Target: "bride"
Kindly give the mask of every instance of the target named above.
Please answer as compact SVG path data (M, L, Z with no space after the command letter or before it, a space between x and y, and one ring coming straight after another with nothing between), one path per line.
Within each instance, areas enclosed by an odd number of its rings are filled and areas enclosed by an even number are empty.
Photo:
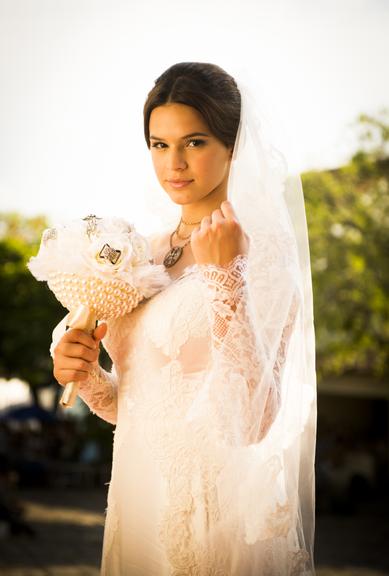
M289 178L283 157L266 142L246 88L214 64L192 62L174 64L157 79L144 105L144 132L157 178L168 199L181 211L175 222L168 211L159 214L166 227L148 236L155 264L164 264L172 282L165 289L139 305L130 315L98 325L92 336L75 329L54 336L52 348L55 378L63 386L72 381L80 382L79 394L94 414L115 425L111 481L109 485L101 569L103 576L256 576L313 575L314 499L314 460L316 425L316 404L312 294L307 233L302 189ZM98 365L99 344L101 339L114 364L109 374Z

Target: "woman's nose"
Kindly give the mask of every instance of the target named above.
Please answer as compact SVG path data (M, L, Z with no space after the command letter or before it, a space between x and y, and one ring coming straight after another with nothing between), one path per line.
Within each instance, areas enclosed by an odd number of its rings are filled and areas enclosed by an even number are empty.
M184 153L178 150L171 150L169 156L168 161L168 165L169 169L173 171L176 170L182 170L186 169L188 165L186 160L185 157Z

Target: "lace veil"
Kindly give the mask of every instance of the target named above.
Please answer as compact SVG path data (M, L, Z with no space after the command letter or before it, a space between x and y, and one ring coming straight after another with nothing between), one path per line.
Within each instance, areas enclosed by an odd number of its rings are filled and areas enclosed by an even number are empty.
M240 222L251 238L248 266L248 285L250 292L251 314L261 361L259 381L262 387L262 394L258 389L251 401L256 405L250 438L261 438L247 447L247 457L254 471L250 477L253 486L241 484L240 500L233 512L245 519L248 539L284 536L289 540L287 547L288 553L296 561L296 573L303 574L313 572L314 508L314 463L316 436L316 384L312 286L308 237L303 194L300 175L288 176L287 164L282 155L266 141L264 132L255 111L255 104L247 88L239 82L242 99L241 118L230 174L228 195L236 209ZM274 385L279 395L277 416L263 438L258 431L262 428L264 392ZM275 362L276 354L283 348L281 362ZM268 489L268 497L262 499L259 491ZM270 483L263 485L259 478L265 478ZM256 490L258 507L252 494ZM267 516L269 521L265 530Z
M230 530L229 546L238 566L245 554L241 542L258 553L250 556L252 562L246 574L267 573L261 559L265 550L272 556L279 556L277 567L283 565L287 568L279 574L313 574L314 506L314 461L316 437L316 385L312 287L308 237L303 194L300 176L289 176L285 158L267 141L255 109L255 103L246 86L238 82L242 99L240 123L234 149L229 177L228 194L244 230L251 238L246 270L247 288L245 309L238 307L220 351L214 358L205 382L187 415L188 422L201 423L217 434L217 441L213 444L214 458L224 458L224 468L218 479L217 496L225 512L218 525L225 535ZM160 202L154 206L165 225L177 225L177 214ZM243 320L249 323L252 334L249 350L240 350L239 343ZM235 370L231 359L235 355L252 367L248 376L241 370Z

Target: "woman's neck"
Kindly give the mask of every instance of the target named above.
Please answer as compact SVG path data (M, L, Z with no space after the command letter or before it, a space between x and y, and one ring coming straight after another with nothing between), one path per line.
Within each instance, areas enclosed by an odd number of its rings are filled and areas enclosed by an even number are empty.
M180 228L181 231L189 231L194 230L195 226L199 226L202 218L206 216L211 217L212 212L220 207L222 202L227 199L227 194L225 190L223 190L218 194L210 194L199 202L186 205L182 207L181 215L182 221ZM189 223L193 225L184 224Z

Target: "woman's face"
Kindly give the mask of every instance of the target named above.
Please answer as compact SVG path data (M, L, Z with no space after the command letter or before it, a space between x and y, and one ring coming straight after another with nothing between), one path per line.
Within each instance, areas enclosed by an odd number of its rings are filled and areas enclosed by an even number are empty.
M172 103L157 107L152 111L149 122L151 155L155 171L160 184L174 202L178 204L196 203L209 195L222 195L226 189L232 151L211 133L201 114L195 108L182 104Z

